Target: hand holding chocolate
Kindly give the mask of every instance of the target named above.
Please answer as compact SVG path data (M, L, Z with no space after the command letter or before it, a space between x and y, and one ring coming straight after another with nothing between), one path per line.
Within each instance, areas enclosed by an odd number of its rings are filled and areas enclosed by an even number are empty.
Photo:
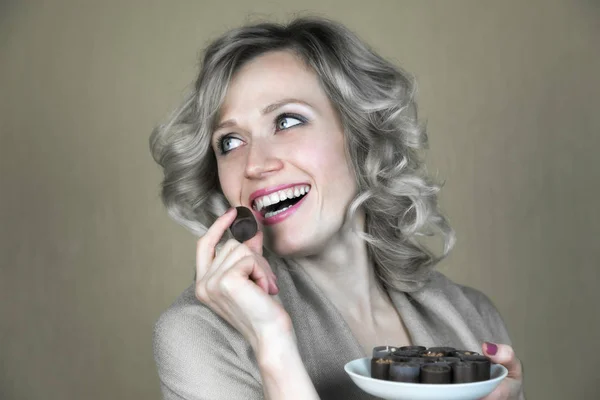
M449 347L434 347L426 348L422 346L407 346L398 348L393 346L378 346L373 349L373 355L371 361L371 377L377 379L401 382L438 384L467 383L489 380L490 376L491 362L489 358L473 351L459 350Z
M250 239L255 236L258 230L258 226L252 212L249 208L241 206L236 207L237 215L230 227L230 230L235 239L242 243Z

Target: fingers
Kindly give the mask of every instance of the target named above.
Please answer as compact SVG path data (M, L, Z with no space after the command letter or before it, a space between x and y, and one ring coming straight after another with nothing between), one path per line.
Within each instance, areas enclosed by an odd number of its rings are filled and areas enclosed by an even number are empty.
M259 230L252 238L244 242L244 244L250 248L251 250L260 255L262 255L263 251L263 232Z
M212 264L215 253L215 248L223 236L226 231L234 220L237 214L237 210L235 208L231 208L226 213L219 217L201 238L197 241L196 266L196 276L197 280L203 278L208 268Z
M516 398L512 395L510 386L503 381L494 391L487 396L480 400L511 400Z
M211 294L216 297L227 283L224 279L229 270L235 266L243 274L242 279L249 279L253 281L267 294L277 294L276 277L273 273L268 263L262 256L263 233L259 231L255 236L242 244L233 239L228 240L218 251L214 249L235 218L237 213L235 209L231 209L216 220L207 232L198 242L197 248L196 297L203 302L210 301ZM246 259L241 265L241 260L247 257L254 258L255 260Z
M240 245L236 240L231 240L237 244L237 247L232 248L228 254L224 254L230 247L228 242L224 248L219 252L213 264L216 268L210 272L210 280L221 280L235 267L236 271L241 274L244 279L250 279L260 286L267 294L276 294L278 291L276 284L277 279L268 263L262 256L258 255L251 249L246 246L246 242Z
M512 347L504 344L496 344L489 342L485 342L482 346L485 355L489 357L493 363L504 365L508 370L508 377L519 380L522 380L522 368L520 360L516 356Z

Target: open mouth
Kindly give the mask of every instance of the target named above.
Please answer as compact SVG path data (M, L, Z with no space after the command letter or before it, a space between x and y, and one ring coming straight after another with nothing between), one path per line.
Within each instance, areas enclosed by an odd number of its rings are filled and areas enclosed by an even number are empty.
M289 187L273 193L256 198L252 203L252 208L264 218L267 219L282 213L300 203L302 200L310 190L310 185L297 185L299 186Z
M267 206L261 210L261 214L266 218L269 218L283 212L298 203L301 199L305 197L307 193L306 193L291 199L287 199L279 202L275 204Z

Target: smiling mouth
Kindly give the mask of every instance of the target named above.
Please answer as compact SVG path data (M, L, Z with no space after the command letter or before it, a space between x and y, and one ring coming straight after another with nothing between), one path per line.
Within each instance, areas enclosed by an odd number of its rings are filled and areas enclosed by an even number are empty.
M310 186L306 186L299 190L288 190L285 194L281 193L279 198L276 194L270 196L266 196L257 200L252 204L252 208L263 216L263 218L269 218L281 213L292 207L301 201L308 193L310 189ZM289 197L282 200L283 197Z
M266 218L274 216L288 209L298 203L301 199L308 194L304 194L292 199L287 199L279 202L279 203L272 205L266 207L261 210L261 214Z

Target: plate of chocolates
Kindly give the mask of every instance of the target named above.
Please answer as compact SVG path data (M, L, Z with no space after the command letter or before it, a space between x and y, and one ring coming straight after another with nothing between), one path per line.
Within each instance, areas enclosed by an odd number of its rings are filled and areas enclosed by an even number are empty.
M386 346L378 346L373 349L373 356L354 360L346 364L344 368L354 383L367 393L380 398L392 400L478 400L491 393L507 375L508 371L504 366L492 363L489 358L476 352L456 349L451 347L440 347L406 346L402 347Z

